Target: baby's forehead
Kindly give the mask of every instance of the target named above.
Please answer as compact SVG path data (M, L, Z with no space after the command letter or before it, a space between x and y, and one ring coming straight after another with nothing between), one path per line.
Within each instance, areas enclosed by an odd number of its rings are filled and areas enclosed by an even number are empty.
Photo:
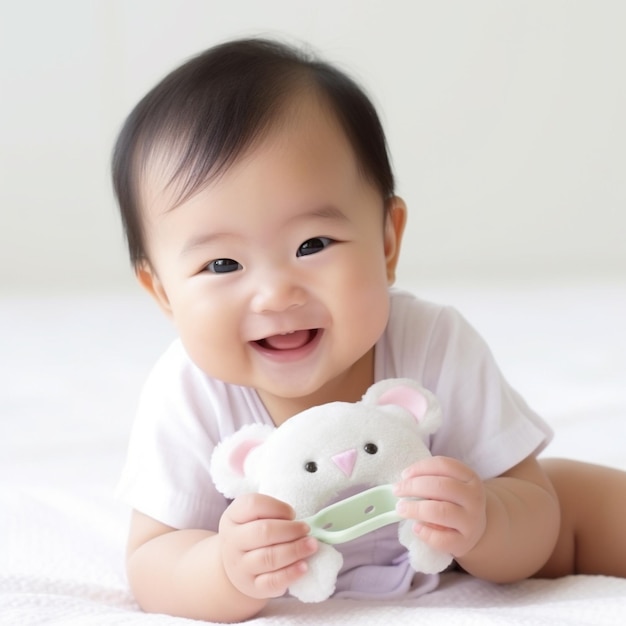
M306 154L311 151L312 142L320 143L326 140L329 145L328 150L336 153L337 145L343 146L348 153L355 171L361 171L357 157L337 116L328 104L315 97L300 97L289 102L278 115L254 136L246 146L240 146L240 150L217 158L213 147L209 145L199 145L198 139L192 136L171 138L165 137L153 142L141 157L140 177L137 183L143 211L149 214L166 212L172 210L211 185L217 184L234 169L243 164L268 158L272 150L289 147Z

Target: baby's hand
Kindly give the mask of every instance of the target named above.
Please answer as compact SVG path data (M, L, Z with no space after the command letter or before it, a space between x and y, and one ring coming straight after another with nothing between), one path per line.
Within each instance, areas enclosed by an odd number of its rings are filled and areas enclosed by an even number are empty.
M460 558L473 549L485 532L486 524L486 489L480 477L471 469L455 459L438 456L427 458L415 463L403 471L402 478L394 487L395 496L406 498L420 498L420 500L402 500L397 506L398 512L404 517L416 520L413 530L418 537L433 548Z
M310 529L306 523L294 520L294 511L289 505L270 497L258 494L249 494L236 499L223 514L220 521L219 530L223 567L232 584L243 594L258 599L266 599L283 595L289 586L307 571L306 559L317 551L317 541L308 535Z

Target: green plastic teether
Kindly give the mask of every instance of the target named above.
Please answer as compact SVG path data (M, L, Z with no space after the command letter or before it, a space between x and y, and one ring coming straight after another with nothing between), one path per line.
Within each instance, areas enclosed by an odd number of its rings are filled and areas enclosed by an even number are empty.
M337 544L347 542L386 525L405 519L397 514L395 507L399 499L393 494L392 485L388 484L374 487L323 508L315 514L303 520L310 526L311 530L310 534L321 541L330 544Z

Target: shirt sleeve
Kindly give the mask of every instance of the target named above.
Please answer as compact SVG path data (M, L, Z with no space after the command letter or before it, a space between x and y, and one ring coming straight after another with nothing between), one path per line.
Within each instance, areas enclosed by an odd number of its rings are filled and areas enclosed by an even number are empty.
M392 290L391 316L385 335L377 346L377 378L407 377L417 381L436 395L442 407L443 421L441 428L430 439L430 449L433 454L453 457L473 468L483 479L495 477L507 471L530 455L537 454L548 444L552 436L552 430L526 403L504 378L491 351L481 336L455 309L423 301L404 291Z
M214 487L209 470L210 458L219 438L218 416L214 415L214 404L202 389L201 374L186 357L180 345L174 344L155 365L142 390L129 443L126 463L117 488L117 496L134 509L174 528L200 528L216 531L222 514L229 502Z
M441 401L444 416L442 428L432 436L431 453L458 458L474 469L484 479L500 475L531 455L537 455L552 439L552 430L528 405L520 395L506 381L486 343L471 325L454 308L443 308L437 317L428 346L424 376L424 385L432 389Z

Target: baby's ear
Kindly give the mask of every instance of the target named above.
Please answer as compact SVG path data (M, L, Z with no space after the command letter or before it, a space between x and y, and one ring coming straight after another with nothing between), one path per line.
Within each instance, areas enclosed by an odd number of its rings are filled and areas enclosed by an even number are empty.
M391 285L395 282L396 272L404 229L406 224L407 212L406 206L403 200L397 196L393 196L386 201L386 215L384 239L384 246L386 265L388 283Z
M246 493L255 493L258 489L258 480L250 470L248 461L252 452L260 448L275 430L273 426L268 425L252 424L243 427L232 435L224 439L215 449L211 458L210 471L216 488L225 496L230 499Z
M378 382L371 386L363 397L363 402L378 405L390 405L399 406L410 412L419 424L422 434L429 434L435 432L441 424L441 409L435 395L411 379L386 379Z
M135 266L135 273L138 281L143 288L152 296L166 316L171 318L172 312L168 296L160 279L152 267L145 261Z

